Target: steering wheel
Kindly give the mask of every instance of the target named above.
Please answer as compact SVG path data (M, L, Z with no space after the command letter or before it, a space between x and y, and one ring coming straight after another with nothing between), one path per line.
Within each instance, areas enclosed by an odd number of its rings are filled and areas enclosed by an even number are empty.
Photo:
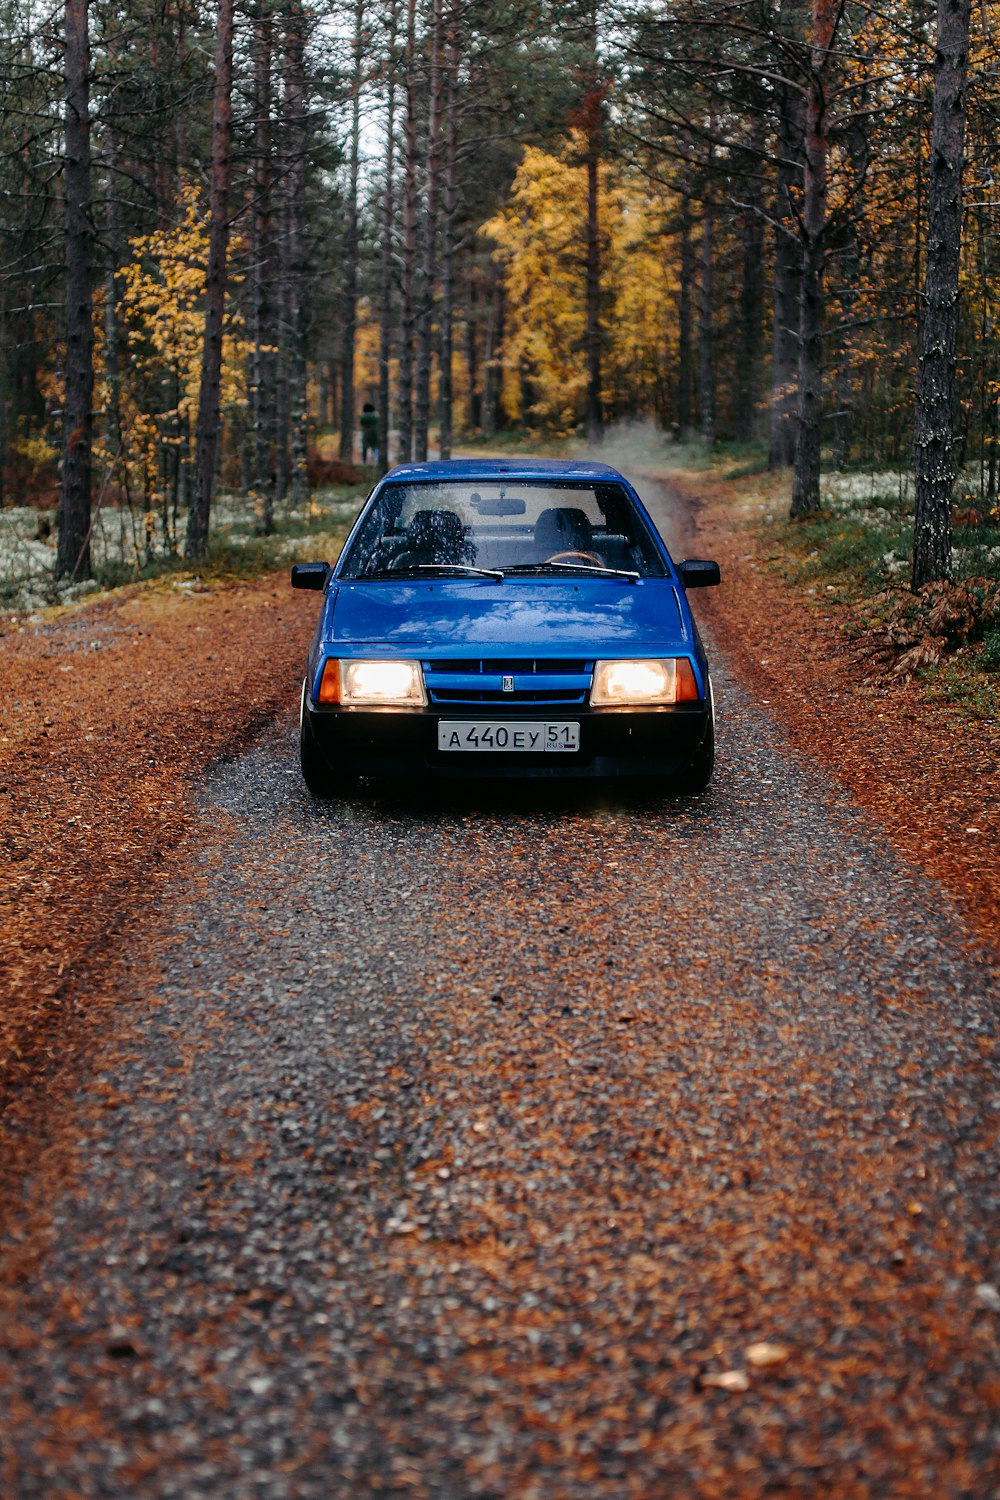
M553 554L544 560L547 563L582 561L588 564L600 567L604 566L603 559L594 553L580 549L569 549Z

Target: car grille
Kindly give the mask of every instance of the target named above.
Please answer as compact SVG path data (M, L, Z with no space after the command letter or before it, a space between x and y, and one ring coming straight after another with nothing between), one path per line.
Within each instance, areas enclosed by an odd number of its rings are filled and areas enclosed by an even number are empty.
M507 705L577 705L585 703L592 682L593 662L583 660L522 658L518 659L477 659L424 661L423 668L430 703L444 705L502 704ZM513 679L513 691L504 691L504 677Z

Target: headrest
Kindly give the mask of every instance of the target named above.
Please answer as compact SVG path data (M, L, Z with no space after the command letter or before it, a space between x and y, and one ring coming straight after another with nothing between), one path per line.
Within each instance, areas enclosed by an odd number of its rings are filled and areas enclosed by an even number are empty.
M592 545L592 525L584 510L575 507L553 508L544 509L539 515L534 528L535 542L551 550L589 550Z
M455 512L445 509L426 509L416 511L407 528L407 547L411 550L432 553L435 561L458 561L465 541L465 528L460 518Z

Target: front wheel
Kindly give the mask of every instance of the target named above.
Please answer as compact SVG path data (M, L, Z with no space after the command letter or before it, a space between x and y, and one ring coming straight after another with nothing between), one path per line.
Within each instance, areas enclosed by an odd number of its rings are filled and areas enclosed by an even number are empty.
M707 790L713 774L715 759L715 728L714 699L710 686L709 691L709 715L704 736L689 764L680 772L670 779L669 788L671 792L682 795L700 795Z
M322 752L313 735L305 705L305 683L303 686L300 719L300 766L306 786L313 795L327 799L343 795L350 789L352 779L342 772L336 772Z

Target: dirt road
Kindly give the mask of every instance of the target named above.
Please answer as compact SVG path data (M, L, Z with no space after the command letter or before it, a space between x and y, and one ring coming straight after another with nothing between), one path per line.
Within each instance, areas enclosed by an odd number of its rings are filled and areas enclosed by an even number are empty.
M529 1497L533 1500L759 1496L992 1497L1000 1486L1000 1268L997 1264L997 965L975 946L942 891L897 859L819 769L791 756L764 703L754 702L717 660L721 766L705 799L654 803L578 791L428 801L369 794L329 808L311 800L297 777L292 713L205 786L195 856L133 948L122 1027L75 1105L76 1168L38 1176L35 1227L8 1245L0 1392L0 1492L19 1497Z

